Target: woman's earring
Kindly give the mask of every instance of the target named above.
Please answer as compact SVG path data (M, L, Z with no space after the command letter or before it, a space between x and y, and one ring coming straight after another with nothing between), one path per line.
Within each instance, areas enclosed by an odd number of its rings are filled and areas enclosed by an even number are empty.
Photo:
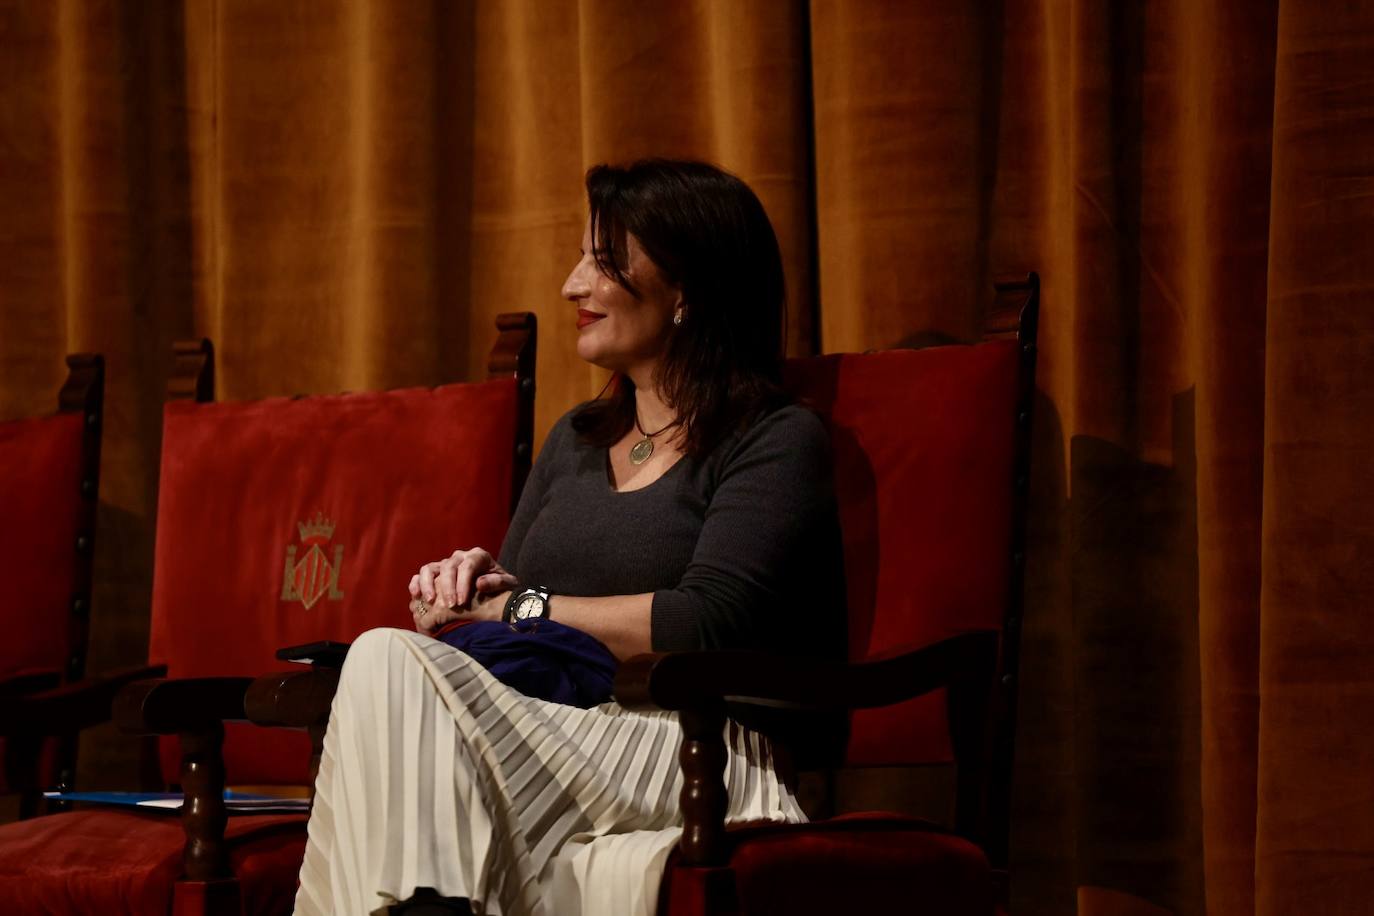
M676 326L681 326L683 319L683 309L678 309L675 313L673 319L673 324Z

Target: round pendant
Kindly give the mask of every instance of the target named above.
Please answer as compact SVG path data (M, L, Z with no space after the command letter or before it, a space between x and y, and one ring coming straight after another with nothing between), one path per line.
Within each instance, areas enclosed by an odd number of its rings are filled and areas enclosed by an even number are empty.
M635 444L629 451L629 458L631 463L637 466L642 464L650 458L654 449L653 441L646 437Z

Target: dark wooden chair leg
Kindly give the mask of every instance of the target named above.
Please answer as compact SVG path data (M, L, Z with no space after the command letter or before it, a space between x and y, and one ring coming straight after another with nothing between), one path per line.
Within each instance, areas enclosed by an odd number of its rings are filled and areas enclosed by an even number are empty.
M723 707L715 706L707 709L685 710L679 714L684 739L680 751L680 762L684 780L679 801L684 820L683 834L680 846L684 864L701 867L720 866L726 859L726 842L724 824L728 801L724 779L727 755L724 739L725 716Z
M200 729L180 733L182 759L181 778L185 799L182 811L183 826L187 837L184 852L184 874L174 886L173 913L195 913L201 916L241 916L242 908L240 885L230 866L225 833L228 817L224 796L226 774L222 754L224 735L223 723L215 722Z
M199 730L181 733L182 763L181 779L185 797L182 818L187 838L184 855L185 877L193 881L210 881L231 876L224 834L228 818L223 796L225 785L225 770L222 757L224 731L222 723L216 722Z
M8 736L5 757L6 782L19 796L19 819L28 819L37 815L41 795L37 773L43 740L41 736L21 732Z

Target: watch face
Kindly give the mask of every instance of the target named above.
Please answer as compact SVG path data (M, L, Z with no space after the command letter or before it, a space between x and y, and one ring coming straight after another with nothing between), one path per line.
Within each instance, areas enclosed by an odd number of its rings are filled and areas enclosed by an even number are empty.
M527 595L518 601L513 611L513 617L519 620L543 617L543 600L537 595Z

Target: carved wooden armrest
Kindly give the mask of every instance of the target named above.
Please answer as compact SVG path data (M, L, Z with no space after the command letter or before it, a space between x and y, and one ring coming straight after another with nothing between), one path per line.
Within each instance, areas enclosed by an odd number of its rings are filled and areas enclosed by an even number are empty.
M257 725L293 728L307 728L327 721L340 673L337 668L319 668L299 671L274 673L257 678L252 683L245 698L245 709L248 719Z
M41 751L48 737L73 735L81 729L110 721L112 701L119 689L134 680L164 673L166 668L145 666L118 671L58 686L60 680L57 672L33 672L12 677L0 683L0 737L5 738L4 773L11 791L19 792L24 799L20 808L26 815L34 812L40 779L39 767Z
M60 673L54 669L19 673L0 679L0 702L12 700L19 697L55 688L61 683Z
M661 709L678 711L684 737L679 756L684 778L680 801L685 825L680 850L685 865L707 867L723 865L728 857L724 823L728 802L723 776L727 758L724 735L726 701L792 706L820 710L878 707L909 699L942 687L949 688L956 757L981 758L975 752L982 739L980 727L962 724L982 721L979 708L987 702L996 661L998 634L974 631L892 658L856 664L745 652L699 652L639 655L624 662L615 675L615 699L629 709Z
M255 679L245 698L245 710L250 721L261 726L306 729L311 740L310 777L312 799L322 751L324 737L340 673L337 667L315 667L308 670L275 673Z
M172 735L203 728L212 723L244 719L244 696L253 679L245 677L215 677L203 678L145 679L131 684L119 693L114 702L114 720L123 731L135 734Z
M311 739L310 778L312 801L315 781L323 749L323 742L333 698L337 688L341 668L351 644L333 641L319 641L314 643L282 648L276 652L277 659L310 664L309 670L290 672L278 672L258 678L251 687L245 702L248 719L259 726L306 729Z
M81 680L66 685L21 696L7 697L0 709L0 737L21 734L38 737L70 733L111 720L113 701L120 690L134 681L165 674L165 666L139 666Z
M995 632L983 631L961 634L912 652L884 659L857 664L741 651L664 653L638 655L623 663L616 674L614 692L618 702L631 709L685 710L709 701L749 702L817 709L855 709L888 705L972 678L990 677L998 639Z

